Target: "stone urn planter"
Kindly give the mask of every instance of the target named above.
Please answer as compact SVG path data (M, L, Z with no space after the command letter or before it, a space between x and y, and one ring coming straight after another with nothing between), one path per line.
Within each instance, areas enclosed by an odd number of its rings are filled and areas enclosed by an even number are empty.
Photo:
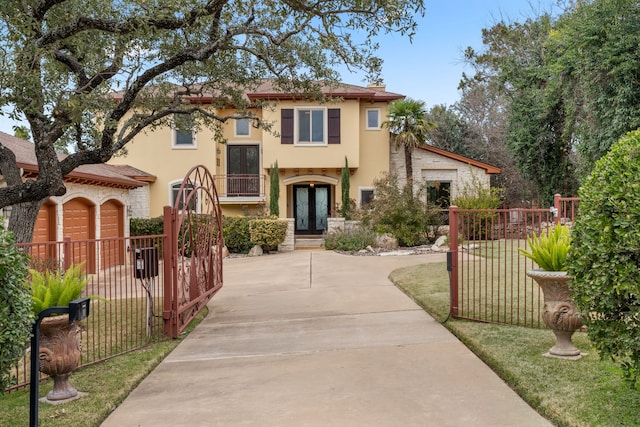
M59 315L43 319L40 325L39 348L40 371L50 376L54 382L53 388L46 396L47 401L59 401L71 399L78 396L78 392L69 382L69 376L78 367L81 356L81 339L80 335L81 329L79 321L69 324L69 315Z
M542 316L546 325L556 335L556 344L546 353L550 356L565 358L581 358L581 351L572 344L572 334L583 325L581 314L575 306L571 298L571 291L568 285L572 278L563 271L549 271L537 269L527 270L527 275L535 280L542 289L544 296L544 304Z

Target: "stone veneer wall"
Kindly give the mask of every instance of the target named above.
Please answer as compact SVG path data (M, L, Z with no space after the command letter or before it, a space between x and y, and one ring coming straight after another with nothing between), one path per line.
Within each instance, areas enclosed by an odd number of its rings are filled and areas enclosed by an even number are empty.
M130 218L150 218L150 192L149 185L145 185L145 186L130 190L129 191L129 204L128 206Z
M460 191L466 183L470 183L474 176L482 182L485 186L490 186L490 175L485 173L485 170L441 155L420 149L414 149L412 156L413 175L414 185L414 192L417 192L418 188L427 181L438 181L451 182L451 199L457 197ZM404 186L406 182L406 177L404 159L404 153L401 148L396 151L395 144L390 144L390 170L395 173L398 177L400 185Z
M294 218L286 218L281 220L287 222L287 231L286 235L285 240L281 245L278 245L278 252L287 252L295 250L295 235L294 222Z

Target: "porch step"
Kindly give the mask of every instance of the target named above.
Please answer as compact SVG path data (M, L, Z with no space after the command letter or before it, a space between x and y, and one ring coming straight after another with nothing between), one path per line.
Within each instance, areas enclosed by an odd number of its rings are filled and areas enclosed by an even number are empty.
M322 236L295 236L295 250L302 249L315 249L322 248L324 244L324 240Z

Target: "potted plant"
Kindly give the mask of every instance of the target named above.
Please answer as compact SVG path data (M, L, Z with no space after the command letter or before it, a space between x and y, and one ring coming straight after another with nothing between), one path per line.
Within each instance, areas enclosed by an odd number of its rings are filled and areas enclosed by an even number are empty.
M535 280L542 289L544 296L544 306L542 316L545 323L553 332L556 337L556 342L546 355L564 358L581 358L581 352L573 345L571 338L574 332L582 326L582 317L571 298L571 290L569 286L571 278L567 273L567 258L571 245L570 230L568 226L558 224L537 236L533 235L527 238L529 250L519 249L520 253L535 262L540 268L528 270L527 275Z
M78 394L77 390L68 383L69 376L78 366L81 355L80 325L78 320L70 324L68 314L59 313L52 316L44 318L40 324L39 347L40 371L50 376L54 381L53 389L47 394L46 399L50 401L59 401L75 398ZM66 307L72 301L80 297L89 280L83 269L83 264L69 267L64 273L48 271L42 272L31 270L32 309L36 317L43 310L52 307Z

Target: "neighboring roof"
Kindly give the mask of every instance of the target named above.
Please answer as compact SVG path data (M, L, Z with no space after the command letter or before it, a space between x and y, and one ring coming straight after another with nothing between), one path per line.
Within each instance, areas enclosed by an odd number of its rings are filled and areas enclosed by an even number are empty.
M490 174L497 174L503 172L500 168L478 161L471 159L461 155L456 154L446 150L427 145L422 145L417 148L427 151L440 155L457 161L477 167L485 170L485 173Z
M79 183L122 188L134 188L146 185L141 182L126 175L120 172L118 168L107 164L94 164L92 165L81 165L64 177L65 182ZM24 176L28 178L36 177L39 171L33 143L20 139L0 131L0 143L15 154L17 165L24 170ZM62 159L67 156L58 152L58 158Z
M156 176L141 170L129 165L109 165L113 168L117 170L120 174L139 181L151 183L155 182L157 178Z

